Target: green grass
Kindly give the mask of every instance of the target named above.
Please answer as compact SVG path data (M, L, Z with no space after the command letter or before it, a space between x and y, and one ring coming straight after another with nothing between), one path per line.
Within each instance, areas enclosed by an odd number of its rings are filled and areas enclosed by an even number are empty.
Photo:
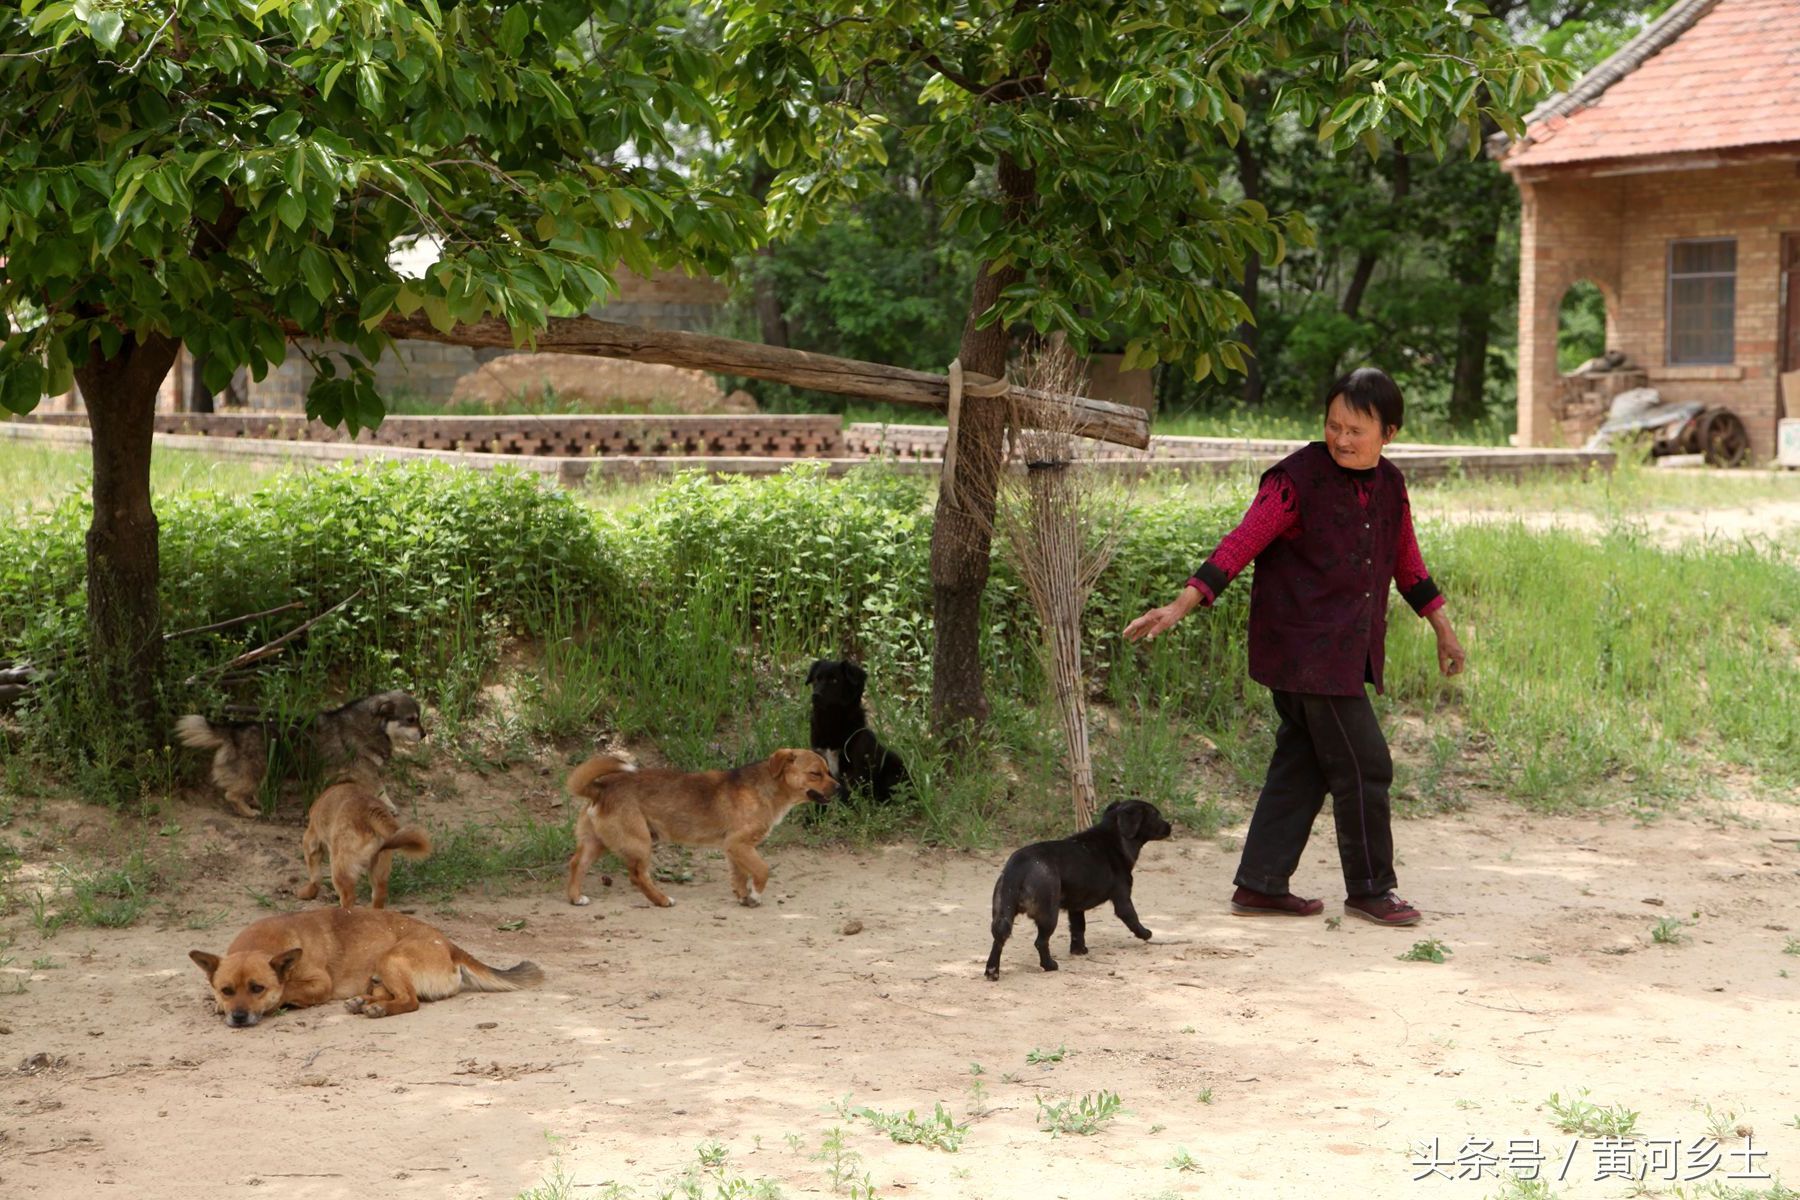
M422 861L396 857L389 892L394 899L416 898L443 901L474 888L508 888L526 883L541 885L563 874L575 846L571 824L540 822L524 811L509 819L491 823L468 822L452 830L431 829L433 853Z
M83 868L62 864L57 867L54 887L50 892L36 891L27 900L32 920L40 935L48 938L66 926L113 929L131 927L147 912L170 881L170 869L166 864L149 858L142 849L137 848L112 865L97 864Z
M1675 470L1653 468L1628 455L1620 455L1611 471L1596 467L1578 472L1560 470L1535 472L1517 480L1470 477L1453 477L1412 487L1415 512L1423 518L1487 509L1503 514L1521 510L1562 514L1580 513L1609 522L1635 522L1657 513L1739 506L1772 499L1800 500L1800 474L1788 473Z
M92 488L91 453L85 446L73 447L0 439L0 514L17 515L50 507L71 494L85 493ZM197 491L247 493L277 475L303 471L305 467L255 462L194 452L157 449L152 460L151 484L154 497L161 498Z

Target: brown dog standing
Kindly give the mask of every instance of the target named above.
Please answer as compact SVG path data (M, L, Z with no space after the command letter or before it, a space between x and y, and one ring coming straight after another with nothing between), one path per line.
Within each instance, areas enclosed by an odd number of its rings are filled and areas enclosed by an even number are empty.
M273 743L280 742L320 768L355 765L380 770L399 746L416 744L425 737L419 702L405 691L392 691L366 696L288 727L276 722L211 721L197 713L180 717L174 730L185 746L215 750L211 775L237 813L250 818L260 815L251 804L267 775Z
M424 830L411 826L401 828L392 805L363 779L343 778L329 787L312 803L302 846L310 881L295 893L302 900L312 900L320 893L322 859L329 850L332 881L342 908L355 906L357 882L366 872L371 878L371 907L385 908L394 852L421 859L430 853L432 843Z
M330 907L264 918L243 929L221 956L194 950L189 956L207 975L217 1007L230 1027L248 1027L283 1006L308 1007L344 998L350 1011L376 1018L416 1011L421 1002L446 998L463 990L512 991L537 985L543 978L540 968L527 961L502 971L479 962L430 925L395 912Z
M770 871L756 849L792 807L808 800L823 804L837 787L822 756L808 750L780 749L764 761L728 770L685 773L665 769L638 771L614 756L595 756L576 768L567 782L570 796L588 801L576 823L577 848L570 861L566 898L575 906L589 903L580 886L587 869L610 848L625 861L633 884L655 905L668 908L674 902L657 887L650 873L653 843L660 840L688 846L723 848L730 865L733 893L747 906L759 905Z

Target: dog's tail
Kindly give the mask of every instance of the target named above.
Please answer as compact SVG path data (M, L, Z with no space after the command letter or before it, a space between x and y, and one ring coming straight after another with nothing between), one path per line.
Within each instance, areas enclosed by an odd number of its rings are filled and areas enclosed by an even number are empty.
M996 881L992 902L991 934L996 941L1003 942L1009 938L1019 907L1023 873L1005 869Z
M470 990L492 992L509 992L537 986L544 980L544 973L535 963L524 961L504 970L487 966L459 947L451 945L452 960L459 969L464 987Z
M569 795L578 799L593 801L598 799L597 784L609 776L621 772L636 771L635 765L624 759L613 755L597 755L577 766L569 776L566 786Z
M377 852L396 851L409 857L422 858L431 854L432 845L428 833L419 827L402 827L384 841Z
M224 740L212 724L203 716L196 714L189 714L179 718L175 726L175 732L178 739L183 745L194 748L215 748L224 744Z

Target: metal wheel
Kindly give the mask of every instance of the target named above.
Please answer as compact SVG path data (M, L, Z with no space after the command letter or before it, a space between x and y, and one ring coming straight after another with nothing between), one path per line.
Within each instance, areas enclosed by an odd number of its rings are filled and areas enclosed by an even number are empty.
M1699 451L1704 454L1707 464L1716 467L1736 467L1744 465L1748 461L1750 453L1750 441L1746 427L1738 416L1727 408L1709 408L1700 415L1698 426Z

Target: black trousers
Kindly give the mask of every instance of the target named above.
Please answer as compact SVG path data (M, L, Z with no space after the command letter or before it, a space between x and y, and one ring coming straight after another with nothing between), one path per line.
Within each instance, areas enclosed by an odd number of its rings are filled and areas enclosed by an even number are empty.
M1394 772L1390 753L1368 695L1328 696L1272 691L1274 706L1280 718L1273 755L1247 834L1235 884L1271 895L1285 895L1327 791L1331 794L1340 858L1348 896L1382 895L1395 887L1389 794Z

